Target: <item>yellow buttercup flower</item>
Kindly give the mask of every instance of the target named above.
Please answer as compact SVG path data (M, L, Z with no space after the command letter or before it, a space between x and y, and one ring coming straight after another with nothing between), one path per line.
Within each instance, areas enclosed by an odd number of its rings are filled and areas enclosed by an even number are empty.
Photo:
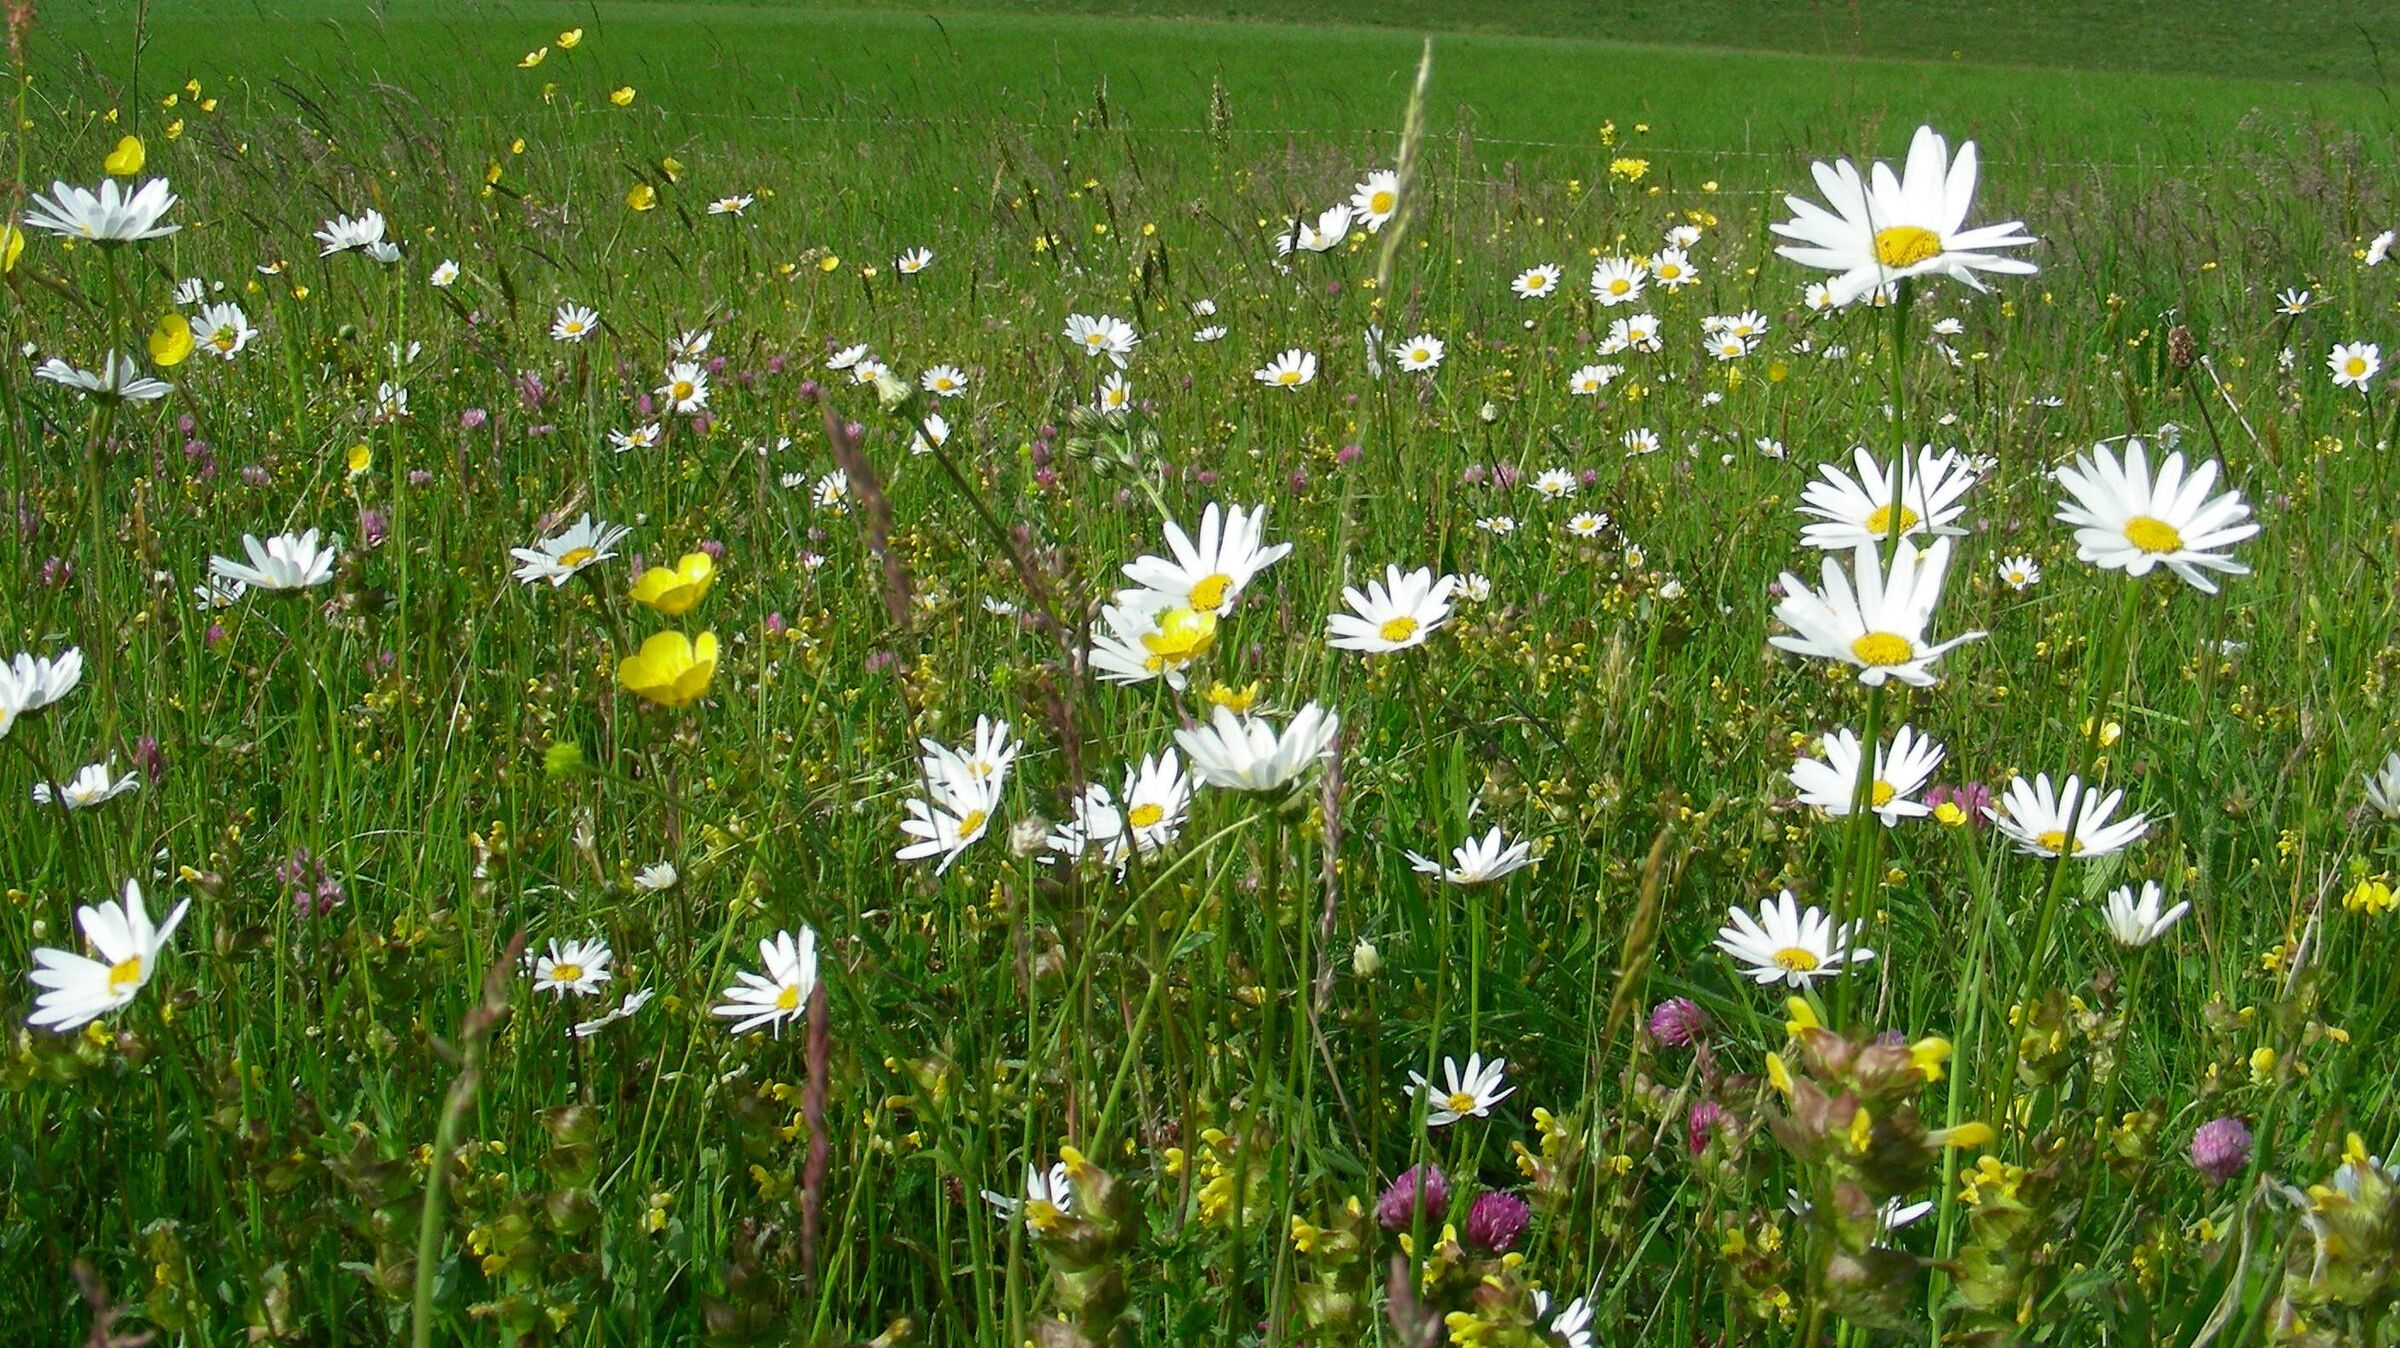
M659 163L660 172L672 183L680 182L684 168L683 162L672 156L662 157Z
M146 162L146 153L143 143L137 136L127 135L120 140L116 146L104 159L104 169L110 176L129 177L140 173Z
M24 234L13 224L0 224L0 273L13 271L25 247Z
M576 28L560 33L556 40L556 45L563 50L571 50L579 45L584 35L584 29Z
M657 205L657 195L654 188L648 183L638 183L628 191L624 199L626 205L636 212L647 212Z
M636 91L631 85L616 88L609 96L611 103L621 108L630 106L635 101Z
M161 316L150 332L148 339L148 350L154 364L162 368L173 367L189 357L195 347L189 321L180 314L170 312Z
M166 126L164 130L167 139L171 141L179 139L184 129L185 124L183 119L177 118Z
M531 69L541 64L548 54L548 47L542 47L527 54L518 64L518 69Z
M688 640L681 632L665 631L649 637L638 652L619 665L619 679L625 688L647 701L670 708L685 706L706 692L712 680L718 656L718 643L712 631Z
M354 478L362 476L372 468L372 450L366 443L360 442L351 446L346 455L347 476Z
M714 560L704 551L685 554L673 568L655 567L645 570L632 587L631 596L635 601L670 617L679 617L694 607L710 588L716 571Z

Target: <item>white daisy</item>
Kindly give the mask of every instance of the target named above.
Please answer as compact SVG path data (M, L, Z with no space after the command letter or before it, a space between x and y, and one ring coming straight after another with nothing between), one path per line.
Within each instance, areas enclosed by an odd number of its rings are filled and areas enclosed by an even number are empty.
M1378 233L1396 212L1399 201L1399 187L1396 172L1379 168L1370 172L1365 180L1355 186L1348 207L1358 223L1370 233Z
M590 1038L609 1026L629 1018L643 1008L656 995L654 990L645 988L629 993L612 1009L595 1018L579 1021L570 1027L570 1034L576 1038Z
M320 257L346 251L364 250L383 241L386 227L384 219L379 212L370 209L357 218L341 215L324 223L314 236L322 245Z
M1789 889L1762 904L1755 916L1738 907L1728 909L1729 925L1721 927L1716 946L1745 967L1742 972L1763 986L1781 981L1794 988L1805 988L1818 979L1838 975L1846 966L1873 961L1876 952L1853 944L1860 924L1853 921L1837 932L1831 919L1814 906L1801 910Z
M1997 573L2000 579L2013 590L2022 592L2038 584L2042 574L2039 565L2027 554L2014 554L2002 558L1997 565Z
M1798 511L1822 522L1803 527L1801 542L1825 550L1850 550L1867 543L1882 544L1895 535L1962 535L1963 498L1977 481L1965 457L1953 449L1937 453L1927 445L1905 464L1905 484L1901 483L1903 461L1883 464L1863 446L1853 450L1856 478L1832 464L1819 465L1820 479L1806 487Z
M937 397L947 398L961 396L966 392L968 380L964 372L956 367L945 364L931 367L924 371L920 377L920 387Z
M1921 688L1937 682L1930 665L1946 651L1985 635L1976 630L1937 644L1928 644L1924 632L1938 603L1951 550L1951 539L1941 538L1921 554L1912 540L1900 541L1887 576L1876 547L1862 544L1856 551L1849 571L1830 555L1822 563L1823 592L1812 590L1787 571L1779 580L1785 594L1774 615L1793 631L1769 637L1770 644L1798 654L1839 661L1856 667L1859 681L1873 687L1892 677Z
M256 536L244 534L242 542L249 560L247 565L222 556L212 556L210 563L212 575L267 592L312 588L330 579L339 550L334 546L318 547L319 531L312 528L301 534L280 533L262 543Z
M2368 804L2386 819L2400 820L2400 750L2389 755L2380 768L2369 772L2365 778L2365 794Z
M1388 565L1383 581L1369 580L1363 592L1357 587L1345 587L1342 596L1351 612L1331 614L1327 623L1327 641L1330 648L1375 653L1397 651L1423 644L1451 616L1449 597L1458 582L1456 576L1445 574L1437 578L1429 567L1403 573L1397 565Z
M2102 920L2112 936L2120 945L2136 949L2150 944L2171 929L2190 909L2189 901L2180 902L2162 912L2162 890L2155 880L2143 880L2137 892L2133 885L2120 886L2106 897L2102 911Z
M1215 612L1168 603L1151 591L1133 590L1120 592L1117 602L1103 607L1088 658L1096 676L1108 683L1135 684L1161 679L1178 692L1186 686L1186 668L1213 648L1218 626Z
M1164 523L1164 538L1170 558L1146 554L1123 567L1123 574L1141 591L1156 596L1161 607L1183 607L1220 617L1229 612L1240 593L1260 571L1290 553L1290 543L1262 544L1267 506L1223 508L1216 502L1204 508L1196 541L1171 519ZM1143 603L1133 591L1118 593L1117 603L1139 607Z
M459 278L461 271L459 264L453 259L445 259L430 271L427 283L436 288L448 288Z
M599 328L599 317L595 309L571 303L559 305L555 312L550 334L553 340L565 343L580 343Z
M895 851L895 859L912 860L940 856L935 875L943 874L967 849L986 835L998 804L998 782L979 786L928 780L926 794L913 796L903 802L907 817L900 822L902 832L915 840Z
M1846 158L1833 167L1818 161L1812 172L1832 211L1792 195L1785 199L1796 218L1770 227L1791 242L1777 247L1777 253L1801 265L1838 273L1828 284L1830 303L1838 308L1904 278L1939 273L1981 290L1980 272L2030 274L2038 270L2033 263L1992 251L2035 243L2017 221L1965 229L1977 178L1977 152L1971 140L1961 145L1954 161L1943 139L1928 127L1918 128L1901 177L1883 163L1873 164L1870 184Z
M1454 1058L1443 1058L1443 1089L1436 1093L1422 1073L1410 1071L1410 1096L1424 1096L1427 1100L1426 1126L1432 1127L1446 1126L1467 1117L1488 1117L1492 1108L1513 1093L1515 1088L1502 1085L1506 1061L1496 1058L1486 1065L1479 1054L1471 1054L1463 1069Z
M2335 386L2365 390L2381 367L2379 346L2375 343L2357 342L2335 345L2329 354L2327 364Z
M1605 308L1638 301L1649 279L1649 269L1638 259L1616 256L1600 258L1594 265L1589 286L1592 298Z
M527 955L535 990L549 992L561 999L568 993L584 996L596 994L613 976L610 967L614 953L602 938L569 941L563 946L554 938L547 942L547 951L539 956Z
M530 585L544 580L558 588L587 566L615 557L614 547L631 532L627 527L596 520L587 512L563 533L540 540L531 548L511 548L512 555L523 564L514 574L520 582Z
M2124 799L2122 790L2100 795L2097 787L2085 788L2077 776L2068 775L2062 788L2054 788L2046 772L2029 782L2020 775L2005 785L1998 806L1984 806L1983 813L2027 855L2091 859L2117 852L2142 837L2147 831L2148 817L2139 811L2111 824L2110 819Z
M1254 371L1253 376L1257 382L1273 387L1296 389L1313 381L1317 371L1317 359L1314 354L1303 349L1293 348L1283 352L1267 365Z
M162 237L176 232L181 227L159 223L178 200L170 192L166 178L150 180L128 194L112 179L105 179L95 192L54 180L49 196L32 195L23 218L25 224L71 238L104 243L121 243Z
M2153 480L2141 440L2130 439L2122 460L2105 444L2055 474L2072 499L2061 503L2055 517L2074 527L2079 559L2140 578L2161 564L2202 592L2215 594L2217 587L2205 572L2247 575L2249 568L2223 551L2259 532L2238 490L2210 497L2220 469L2216 460L2207 461L2187 477L2183 455L2170 452Z
M1005 1218L1014 1219L1021 1214L1029 1226L1038 1231L1052 1230L1072 1211L1072 1191L1066 1166L1058 1162L1046 1172L1029 1165L1026 1170L1025 1197L1020 1199L985 1189L979 1194Z
M31 788L31 800L38 806L58 805L67 809L91 808L141 787L140 774L130 772L122 776L114 775L110 764L101 762L86 765L68 783L54 789L51 783L37 782Z
M104 358L100 371L85 371L55 357L49 358L33 371L36 378L74 389L88 396L117 398L127 402L147 402L162 399L172 392L172 386L163 381L144 375L133 357L120 353L110 358Z
M1128 322L1108 315L1089 316L1072 313L1066 323L1064 336L1091 357L1107 357L1119 370L1125 368L1127 360L1140 339Z
M1663 288L1672 292L1699 281L1698 272L1683 248L1669 247L1650 259L1649 270Z
M1278 792L1292 785L1317 763L1333 756L1339 732L1339 715L1312 702L1303 706L1280 733L1262 717L1236 714L1219 704L1208 723L1177 730L1175 740L1201 782L1231 791L1255 793Z
M48 947L34 948L30 982L43 989L27 1024L63 1032L73 1031L130 1003L154 975L159 958L188 909L189 900L178 903L162 924L152 926L138 882L127 880L121 902L105 902L78 908L77 922L98 959Z
M258 334L239 305L230 301L208 305L189 321L195 347L229 362Z
M1501 828L1495 827L1480 839L1470 836L1453 850L1452 865L1445 867L1441 862L1411 851L1403 851L1415 872L1440 878L1453 885L1469 887L1490 883L1536 864L1529 841L1521 840L1510 842Z
M926 248L918 247L903 252L895 261L895 269L902 275L917 275L926 270L934 261L934 254Z
M759 944L763 974L737 971L737 984L723 991L724 1002L711 1008L711 1014L733 1020L730 1033L745 1034L765 1025L779 1037L785 1023L806 1022L808 1002L818 983L817 937L812 928L802 925L797 941L788 929Z
M1906 818L1928 816L1930 808L1914 798L1941 764L1946 753L1942 746L1903 724L1888 748L1877 746L1869 790L1870 808L1889 827ZM1800 757L1788 773L1801 801L1837 818L1850 815L1859 777L1861 747L1857 736L1845 727L1824 738L1819 746L1824 759Z
M705 368L697 362L679 361L670 364L665 372L665 382L654 391L666 403L669 411L678 414L693 414L706 409L710 395L709 377Z
M1511 289L1521 299L1529 300L1546 298L1557 292L1561 271L1557 264L1545 263L1528 269L1517 276L1512 282Z
M1445 344L1438 338L1430 334L1420 334L1390 348L1391 354L1403 372L1414 373L1430 372L1438 368L1444 358Z

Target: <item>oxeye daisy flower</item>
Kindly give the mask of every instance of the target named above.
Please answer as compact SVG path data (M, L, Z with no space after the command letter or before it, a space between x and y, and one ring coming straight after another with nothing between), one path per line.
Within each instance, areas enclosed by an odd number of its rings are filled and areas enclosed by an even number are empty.
M2005 785L1998 806L1985 806L1982 813L2023 852L2029 855L2091 859L2114 853L2140 839L2148 829L2147 815L2137 812L2113 823L2109 822L2124 798L2121 790L2101 795L2097 787L2086 788L2074 774L2067 777L2062 788L2054 788L2046 772L2029 782L2020 775Z
M620 454L639 449L653 448L660 442L661 428L657 422L637 426L627 431L609 431L607 437L615 452Z
M1567 1348L1594 1348L1594 1334L1590 1326L1595 1312L1586 1297L1577 1297L1565 1304L1556 1316L1548 1319L1548 1331ZM1547 1292L1536 1290L1535 1295L1537 1322L1548 1315L1549 1301Z
M1537 863L1526 840L1509 841L1501 828L1493 827L1480 839L1471 836L1454 849L1450 866L1412 851L1403 851L1415 872L1440 878L1453 885L1470 887L1491 883Z
M1928 643L1924 632L1939 601L1951 549L1950 539L1941 538L1921 554L1912 540L1900 541L1887 576L1876 547L1861 544L1848 571L1832 556L1823 560L1823 591L1812 590L1787 571L1780 579L1785 596L1774 615L1793 631L1769 637L1770 644L1798 654L1839 661L1857 668L1859 681L1873 687L1892 677L1919 688L1937 682L1930 665L1949 649L1984 636L1977 630L1938 644Z
M614 976L609 968L614 954L603 938L571 940L563 945L555 939L548 941L546 952L536 956L529 952L527 959L536 992L548 992L561 999L570 993L580 996L596 994Z
M1569 377L1569 392L1575 396L1596 396L1622 372L1621 367L1607 364L1588 364L1575 370Z
M523 564L514 574L519 581L529 585L545 581L558 588L587 566L615 557L614 547L630 533L629 528L594 519L587 511L572 527L557 535L540 540L531 548L511 548L512 555Z
M845 470L837 468L821 476L814 485L812 491L812 501L817 508L838 514L847 514L850 503L849 481Z
M665 382L654 391L667 403L669 412L691 416L707 408L710 395L709 377L705 368L697 362L679 361L669 365L665 372Z
M1717 360L1727 362L1742 359L1752 353L1753 345L1750 340L1730 333L1721 332L1704 338L1703 348Z
M1007 1220L1023 1215L1028 1226L1041 1233L1056 1228L1073 1210L1072 1190L1067 1168L1063 1163L1056 1163L1045 1172L1031 1165L1026 1168L1025 1197L1020 1199L986 1189L979 1194Z
M1090 357L1106 357L1119 369L1125 368L1128 358L1140 339L1128 322L1108 315L1088 316L1081 314L1070 314L1063 335Z
M2284 316L2298 316L2311 307L2311 293L2305 289L2287 288L2277 296L2279 302L2276 312Z
M1430 334L1420 334L1390 348L1390 352L1402 371L1410 373L1426 373L1437 369L1444 357L1445 344L1438 338Z
M258 590L281 591L312 588L329 580L339 551L333 546L318 547L319 531L312 528L297 536L289 533L276 535L262 543L257 537L245 534L241 542L249 559L247 565L219 555L211 557L210 568L213 576Z
M127 880L120 902L105 902L78 908L76 919L97 959L47 946L34 949L30 981L42 990L27 1024L66 1033L130 1004L156 972L157 964L189 906L189 899L177 904L162 924L152 926L138 881Z
M2363 342L2334 345L2326 362L2333 381L2337 387L2356 388L2364 391L2381 368L2380 353L2378 344Z
M1551 263L1543 263L1522 272L1512 281L1511 289L1521 299L1530 300L1547 298L1557 291L1561 273L1559 266Z
M1451 616L1449 597L1457 585L1457 577L1446 574L1436 577L1429 567L1403 573L1397 565L1388 565L1383 581L1369 580L1364 590L1346 586L1342 596L1351 612L1331 614L1327 623L1327 641L1330 648L1373 653L1387 653L1420 645Z
M1645 427L1638 427L1624 433L1619 439L1629 456L1644 456L1658 453L1662 447L1662 442L1655 430Z
M1803 911L1788 888L1762 904L1755 915L1735 906L1728 911L1729 925L1721 927L1716 946L1743 967L1742 972L1762 986L1779 982L1803 989L1819 979L1837 975L1850 965L1873 961L1876 952L1853 944L1860 924L1854 921L1837 931L1831 919L1812 905Z
M1600 258L1594 265L1589 287L1592 298L1605 308L1638 301L1649 279L1649 269L1637 259L1618 256Z
M460 265L453 259L445 259L432 269L428 277L428 283L435 288L446 289L455 283L461 273Z
M68 782L61 786L39 781L31 787L31 799L36 806L57 805L66 809L81 809L93 807L140 788L142 780L137 772L116 776L110 763L103 762L86 765Z
M2370 267L2380 266L2386 259L2396 239L2400 239L2400 232L2387 229L2377 234L2370 242L2362 254L2363 262Z
M1597 539L1604 534L1610 522L1609 516L1601 512L1578 512L1566 521L1564 527L1571 536L1583 540Z
M207 306L189 321L194 344L200 349L229 362L257 335L239 304L222 302Z
M177 202L164 178L150 180L128 194L114 180L104 180L96 190L87 190L55 180L49 195L33 194L27 205L23 223L66 237L109 245L158 238L177 232L180 226L160 223Z
M60 656L53 658L37 657L25 652L18 653L10 663L0 664L0 738L5 738L22 716L62 700L80 681L82 662L79 648L70 648Z
M595 309L567 302L559 306L555 312L550 334L553 340L566 343L582 342L598 329L599 317Z
M1193 331L1192 340L1196 343L1212 343L1221 339L1226 335L1227 329L1220 325L1208 325Z
M925 794L910 797L903 803L906 814L900 825L902 832L915 840L895 851L895 859L906 861L939 856L935 874L944 874L966 849L986 835L999 802L999 780L978 783L928 778Z
M1108 864L1122 867L1135 851L1146 857L1174 843L1188 812L1192 786L1175 751L1147 756L1127 769L1123 784L1122 805L1102 784L1089 785L1074 801L1071 820L1058 826L1046 839L1047 847L1071 858L1096 850Z
M912 456L925 456L947 443L952 429L944 418L938 413L928 411L924 414L918 427L912 435L909 451Z
M1399 188L1396 171L1379 169L1370 172L1365 180L1355 186L1349 202L1349 209L1358 224L1370 233L1379 233L1396 211L1399 201Z
M1503 1085L1506 1060L1496 1058L1486 1065L1479 1053L1471 1054L1463 1069L1454 1058L1443 1058L1443 1088L1437 1092L1421 1073L1410 1071L1410 1097L1424 1096L1427 1101L1426 1125L1430 1127L1446 1126L1468 1117L1488 1117L1493 1107L1513 1093L1515 1088Z
M1579 480L1575 473L1565 468L1552 468L1543 471L1534 478L1531 484L1533 490L1546 499L1554 500L1572 496L1579 486Z
M1889 828L1902 819L1929 815L1930 807L1915 798L1944 760L1945 751L1942 746L1903 724L1888 749L1877 745L1869 795L1869 807ZM1824 758L1799 758L1788 774L1802 802L1837 818L1850 815L1860 768L1861 744L1853 732L1845 727L1824 738L1819 746Z
M1201 782L1231 791L1253 793L1277 793L1291 786L1319 762L1332 756L1339 731L1339 716L1311 701L1300 709L1280 733L1262 717L1236 714L1221 704L1214 707L1210 722L1176 731L1175 740Z
M1700 276L1683 248L1671 247L1663 250L1649 261L1650 273L1664 289L1673 292L1697 282Z
M2210 497L2220 469L2212 459L2187 476L2182 454L2169 453L2153 480L2141 440L2130 439L2122 460L2105 444L2055 472L2071 499L2060 503L2055 518L2074 527L2079 559L2138 578L2162 564L2203 593L2216 593L2217 586L2206 573L2247 574L2249 569L2224 551L2259 532L2238 490Z
M1186 668L1213 648L1217 632L1217 617L1213 611L1161 603L1158 596L1146 591L1126 591L1119 595L1119 602L1104 607L1093 633L1094 644L1087 657L1097 677L1106 682L1132 684L1162 679L1178 692L1186 686Z
M2365 775L2365 796L2368 804L2379 814L2388 820L2400 820L2400 750L2389 755L2379 768Z
M1346 237L1352 224L1352 216L1348 206L1336 205L1320 213L1314 220L1300 219L1276 237L1275 245L1277 257L1286 257L1296 248L1300 251L1318 253L1330 251Z
M1267 506L1225 508L1213 502L1204 508L1196 541L1171 519L1164 523L1164 537L1169 557L1146 554L1123 567L1125 577L1166 607L1183 607L1217 616L1229 613L1237 597L1258 573L1291 552L1289 543L1263 544ZM1137 591L1121 591L1116 598L1120 605L1142 606Z
M165 398L173 387L164 381L144 375L132 355L120 354L103 359L100 371L85 371L55 357L46 360L33 371L36 378L73 389L87 396L119 399L126 402L149 402Z
M668 342L668 353L671 360L698 361L707 354L713 342L713 329L684 330Z
M2042 574L2040 568L2028 554L2014 554L2001 559L1997 566L1997 573L2000 579L2013 590L2021 592L2039 584Z
M759 944L762 973L737 972L737 984L724 990L722 1003L711 1008L711 1014L735 1021L729 1032L739 1035L767 1026L778 1036L786 1023L806 1023L808 1004L818 982L819 967L816 932L804 924L796 938L787 930Z
M2162 890L2155 880L2144 880L2137 891L2133 885L2121 886L2108 895L2102 907L2102 919L2111 936L2122 946L2136 948L2148 945L2170 930L2190 909L2189 901L2180 902L2162 912Z
M1013 736L1009 721L979 714L972 739L964 748L955 748L929 738L920 738L922 775L937 789L958 792L989 791L996 796L1022 746Z
M313 235L321 244L320 257L353 250L367 250L384 241L386 225L384 217L377 211L370 209L357 218L341 214L324 224Z
M1943 138L1922 125L1916 132L1901 176L1882 163L1872 165L1870 181L1845 159L1831 166L1819 161L1811 169L1831 211L1793 195L1785 198L1795 218L1769 226L1788 241L1776 251L1793 262L1838 274L1828 282L1828 302L1836 308L1855 302L1877 287L1919 275L1942 274L1978 290L1984 288L1979 273L2032 274L2035 264L1994 251L2036 243L2017 221L1966 229L1977 177L1978 157L1972 140L1961 145L1954 160Z
M1254 379L1265 386L1296 389L1313 381L1317 371L1317 359L1314 354L1303 349L1293 348L1283 352L1267 365L1253 372Z
M916 275L921 273L931 265L934 259L934 254L926 248L918 247L903 252L894 262L895 270L902 275Z
M1896 531L1903 537L1921 534L1955 536L1967 533L1960 524L1965 496L1977 479L1965 457L1953 449L1936 454L1928 445L1907 465L1905 489L1898 460L1886 466L1864 447L1854 449L1855 477L1832 464L1819 465L1820 479L1805 488L1798 511L1822 522L1804 526L1800 540L1806 545L1828 550L1850 550L1867 543L1882 544ZM1904 489L1906 499L1895 506Z
M924 371L920 377L920 387L935 396L944 398L961 396L966 392L968 380L964 372L954 366L944 364L931 367Z
M714 199L707 208L707 213L711 215L732 216L739 217L753 204L755 197L750 194L734 194Z

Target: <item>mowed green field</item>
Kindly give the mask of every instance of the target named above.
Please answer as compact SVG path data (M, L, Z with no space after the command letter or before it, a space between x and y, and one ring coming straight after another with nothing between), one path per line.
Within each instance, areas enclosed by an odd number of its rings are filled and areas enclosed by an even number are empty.
M2399 558L2391 383L2362 351L2400 329L2383 9L2031 4L1328 6L501 4L44 5L14 73L0 462L14 525L0 545L0 1214L0 1298L29 1342L107 1329L164 1343L1439 1344L2390 1343L2400 1331L2397 1059ZM1928 275L1844 306L1774 247L1816 160L1903 161L1921 123L1982 151L1967 225L2022 219L2035 274ZM1940 541L1924 608L1796 653L1796 601ZM168 179L172 235L103 245L30 223L28 192ZM2076 537L2059 469L2139 443L2161 487ZM1258 509L1259 554L1136 568L1231 508ZM1275 248L1405 158L1399 213ZM1808 773L1838 730L1896 749L1902 727L1939 762ZM1858 243L1886 261L1961 253L1934 215ZM1869 480L1839 543L1808 536L1832 469ZM2122 796L2054 819L2024 792L2073 773ZM1217 719L1310 742L1263 763L1198 733ZM1915 682L1875 683L1908 623L1946 648ZM328 554L270 567L244 544L313 529ZM1438 593L1399 607L1354 588L1421 569ZM130 882L167 938L110 927ZM156 398L91 387L116 351Z

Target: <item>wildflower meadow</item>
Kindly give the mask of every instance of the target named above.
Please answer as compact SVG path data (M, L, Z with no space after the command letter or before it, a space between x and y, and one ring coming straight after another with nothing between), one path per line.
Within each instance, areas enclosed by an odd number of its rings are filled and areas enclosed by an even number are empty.
M1153 1345L2377 1345L2400 1341L2400 494L2396 171L2371 7L2336 5L2257 46L2241 5L2104 16L2045 0L1976 26L1873 0L1746 42L1741 5L1643 6L1639 31L1585 32L1574 5L1282 7L866 5L17 1L8 6L0 282L0 1343Z

